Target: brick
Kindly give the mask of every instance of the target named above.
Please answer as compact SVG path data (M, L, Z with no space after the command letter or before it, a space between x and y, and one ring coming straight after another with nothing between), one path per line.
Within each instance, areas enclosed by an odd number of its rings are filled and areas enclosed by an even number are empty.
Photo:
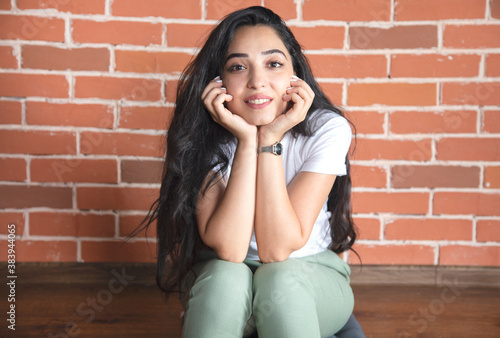
M79 98L98 98L115 100L119 100L123 99L127 100L148 101L157 101L161 99L161 90L162 86L160 80L148 78L123 78L101 77L90 77L83 76L75 78L75 96Z
M264 6L270 9L279 15L282 19L286 20L297 19L297 9L296 4L294 0L264 0Z
M342 49L344 45L345 28L341 26L322 26L306 27L290 26L291 29L296 38L303 48L307 50L336 49ZM323 39L317 37L328 37ZM312 54L309 58L313 56Z
M15 227L10 229L15 229L16 236L22 236L24 233L25 223L25 219L23 213L15 212L0 212L0 224L3 224L0 228L0 234L5 235L9 234L8 229L9 231L8 225L14 225Z
M443 36L443 47L448 48L496 48L500 47L500 25L445 25Z
M487 188L496 189L500 188L500 166L486 166L484 170L484 187Z
M414 187L431 188L443 187L454 188L475 188L479 187L480 177L480 167L472 167L445 165L432 165L428 166L408 165L396 165L391 170L391 186L395 188L410 188Z
M16 260L19 262L75 262L77 257L77 245L75 241L50 240L48 241L24 240L18 240L16 243Z
M17 58L14 54L14 50L13 47L9 46L0 46L0 68L4 68L9 69L18 68L18 62Z
M443 83L442 93L442 100L444 104L457 105L500 105L500 95L497 94L500 92L500 82L466 83Z
M77 187L77 205L80 210L86 209L103 210L149 210L149 209L158 196L158 189L148 188L124 187Z
M114 0L112 3L111 9L113 16L140 17L151 17L174 18L201 19L201 2L197 0L186 0L182 1L172 0L145 0L141 1L131 0Z
M381 160L379 159L396 160L425 161L430 160L432 155L431 140L426 139L417 141L409 140L398 140L376 139L367 139L359 137L358 136L357 141L356 149L352 158L355 160Z
M215 26L211 24L192 24L172 23L167 25L167 32L166 36L167 46L172 47L201 47L208 37L210 32Z
M380 223L379 219L375 218L367 218L355 217L354 220L355 225L358 227L358 239L365 240L376 240L380 238Z
M119 125L121 128L140 129L158 129L160 130L167 129L170 125L173 115L173 107L153 107L131 106L125 106L120 108L120 116Z
M452 214L484 216L496 216L500 215L500 210L498 207L500 204L500 194L474 193L476 192L436 192L434 196L433 205L434 214Z
M33 16L0 14L0 22L3 22L0 26L0 39L17 40L29 40L33 41L38 40L56 42L65 42L65 24L64 19L58 18L53 18L45 16Z
M475 161L500 161L500 138L444 138L437 141L437 160L452 160Z
M115 233L115 215L105 215L78 213L65 213L43 212L32 212L30 215L30 235L39 236L60 236L83 237L114 237Z
M398 54L391 56L391 78L404 77L415 77L419 78L426 77L474 77L479 75L479 67L481 55L450 55L432 54L416 55Z
M178 52L156 52L134 51L126 51L118 50L115 52L116 66L116 70L122 72L147 73L181 73L193 56L186 53Z
M459 83L443 83L442 88L442 101L444 104L455 105L500 105L500 86L500 82L485 82L481 83L477 82L471 83L466 83L463 82Z
M477 220L477 232L476 237L477 241L482 242L500 242L500 221L496 220Z
M500 0L491 0L491 5L490 3L491 9L491 17L496 19L500 19Z
M464 240L468 241L472 240L473 226L471 220L449 219L436 219L428 218L420 219L402 218L392 220L386 223L385 232L385 239L392 240L432 240L436 241L443 240Z
M0 9L3 10L10 10L12 8L11 4L11 0L0 0Z
M207 19L212 20L219 20L228 14L237 10L246 8L252 6L260 6L262 1L258 0L249 0L245 1L241 0L235 0L231 1L223 0L207 0L206 3Z
M99 104L62 104L43 102L26 102L26 120L28 124L33 125L69 126L82 127L112 128L114 119L113 111L113 107Z
M17 181L21 182L26 181L27 177L26 170L27 167L25 159L17 158L0 158L0 181Z
M0 74L0 96L21 97L26 97L33 96L38 97L61 98L68 97L69 91L69 85L65 76L61 75L50 75L28 74L2 73L4 74Z
M406 214L427 214L429 207L429 193L403 192L356 192L358 191L352 193L353 204L353 213L383 213Z
M338 106L339 106L343 103L342 99L343 85L340 83L331 83L321 82L319 84L325 95L329 98L332 103Z
M0 101L0 124L22 124L22 106L21 102L17 101Z
M142 241L138 241L134 242L130 241L126 242L119 240L117 241L82 241L81 246L81 254L83 262L156 262L156 247L155 243Z
M22 47L22 67L34 69L59 70L78 70L101 71L105 71L109 70L110 56L109 50L105 48L79 48L67 49L48 46L31 46L27 45Z
M368 264L405 265L434 265L434 248L430 246L420 245L396 245L388 244L380 245L356 244L354 248L362 258L361 264ZM360 262L356 255L350 254L350 264L359 264Z
M361 26L350 27L349 31L350 49L420 49L424 48L427 49L437 47L437 26L429 25L418 25L414 26L393 26L388 28Z
M380 105L399 106L435 106L437 102L436 83L420 83L416 84L412 83L352 83L348 85L347 102L349 106L364 106L380 104Z
M387 174L385 169L381 167L371 166L352 165L351 168L352 181L353 187L365 187L382 188L386 187L387 183Z
M310 0L304 2L303 9L303 20L326 20L349 21L386 21L390 20L391 5L389 0Z
M101 183L117 183L117 177L118 177L116 160L71 158L53 158L49 159L31 159L30 169L32 182L78 182Z
M390 133L400 134L423 133L439 134L444 133L476 133L477 129L477 111L464 110L462 111L435 111L429 112L407 111L401 111L391 112L389 116Z
M137 160L122 160L121 165L121 182L142 183L160 183L161 181L163 169L163 161Z
M171 103L175 103L176 101L176 93L177 89L178 81L174 80L175 81L170 80L172 81L166 81L165 87L166 101L167 102Z
M500 75L500 54L490 54L486 55L486 64L485 75L489 77L499 77Z
M482 128L482 131L488 133L500 133L500 110L497 110L493 111L484 111L484 116Z
M41 9L45 10L50 9L54 9L60 12L69 12L73 14L105 14L105 0L87 0L83 2L79 0L60 0L56 1L50 0L17 0L17 7L20 9Z
M72 187L66 187L34 186L18 185L1 185L0 190L3 192L0 195L0 208L28 208L37 207L60 208L72 208Z
M395 19L399 21L426 20L466 19L476 19L485 18L486 6L485 0L421 0L417 1L409 0L395 0Z
M80 138L80 152L83 154L97 154L120 155L144 156L163 157L164 140L166 138L162 135L155 135L124 133L119 132L111 133L88 132L82 132Z
M346 116L354 125L358 134L384 134L385 113L380 111L347 111Z
M116 45L121 44L140 45L147 46L153 44L159 45L162 41L162 24L158 23L119 21L111 21L101 22L86 20L82 20L74 19L72 25L72 37L75 42L82 43L100 43Z
M439 265L483 266L491 266L498 267L500 264L500 247L491 246L479 247L460 245L449 245L440 247Z
M335 78L352 78L387 77L387 58L383 55L308 55L308 57L313 73L316 77Z
M0 144L0 153L21 154L36 154L41 155L50 154L75 154L76 148L76 137L75 133L50 131L38 131L16 130L0 130L0 138L2 141Z
M119 218L119 232L120 230L119 236L127 237L132 234L145 219L145 215L121 215ZM156 221L149 226L147 230L143 230L138 233L135 237L141 238L145 237L150 238L156 238Z

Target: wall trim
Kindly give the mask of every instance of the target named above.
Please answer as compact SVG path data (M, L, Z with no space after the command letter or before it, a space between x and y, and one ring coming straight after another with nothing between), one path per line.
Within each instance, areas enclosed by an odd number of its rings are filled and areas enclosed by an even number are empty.
M500 267L441 266L418 266L374 265L351 265L351 285L396 285L435 286L440 287L452 285L464 287L489 287L500 288ZM151 285L155 284L155 273L156 263L57 263L49 262L36 263L28 262L16 263L17 283L27 284L54 283L78 283L83 284L106 283L117 274L124 274L130 277L130 284L138 284ZM7 275L7 262L0 262L0 271L4 271L2 275Z

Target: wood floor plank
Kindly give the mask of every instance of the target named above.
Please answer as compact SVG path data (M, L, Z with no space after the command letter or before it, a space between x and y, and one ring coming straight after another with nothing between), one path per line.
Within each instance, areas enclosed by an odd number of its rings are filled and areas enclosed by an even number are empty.
M57 266L32 266L19 272L16 288L16 337L181 337L181 315L182 309L176 296L171 296L169 302L165 303L154 281L152 265L131 267L123 264L85 265L70 265ZM352 284L356 302L354 312L368 337L500 337L500 288L488 287L469 287L458 279L449 270L439 276L439 285L388 285ZM5 324L0 329L0 337L10 337ZM9 304L5 300L2 306L5 310ZM1 270L2 275L6 276L5 270ZM433 277L429 273L426 278Z

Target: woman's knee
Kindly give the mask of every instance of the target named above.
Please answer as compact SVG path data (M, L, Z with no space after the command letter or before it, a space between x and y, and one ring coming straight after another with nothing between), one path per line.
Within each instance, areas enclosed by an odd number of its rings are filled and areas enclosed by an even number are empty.
M213 259L203 264L205 265L202 268L198 273L193 287L197 286L206 292L231 295L233 297L251 297L252 289L252 271L244 264L234 263L218 259Z

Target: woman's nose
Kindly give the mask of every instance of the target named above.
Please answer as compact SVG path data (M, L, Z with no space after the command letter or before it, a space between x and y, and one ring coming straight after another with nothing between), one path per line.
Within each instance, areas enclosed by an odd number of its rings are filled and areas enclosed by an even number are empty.
M264 87L267 83L267 78L265 72L262 70L256 69L252 69L249 73L248 83L247 84L248 88L250 88L254 89Z

